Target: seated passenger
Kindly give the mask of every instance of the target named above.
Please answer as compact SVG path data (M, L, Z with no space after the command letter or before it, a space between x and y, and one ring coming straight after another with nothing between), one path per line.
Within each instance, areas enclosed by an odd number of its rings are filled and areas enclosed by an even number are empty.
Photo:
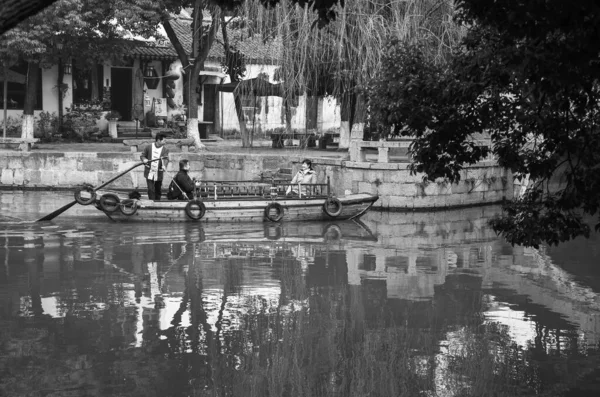
M168 190L167 197L170 200L184 200L193 199L195 186L199 186L200 182L192 180L188 174L190 167L188 160L181 160L179 163L179 171L172 180Z
M312 167L312 162L308 159L304 159L301 165L301 168L298 172L293 178L291 182L289 182L293 185L288 186L286 191L286 195L298 195L298 184L312 184L316 183L316 174ZM310 193L306 188L307 187L302 187L301 189L302 197Z

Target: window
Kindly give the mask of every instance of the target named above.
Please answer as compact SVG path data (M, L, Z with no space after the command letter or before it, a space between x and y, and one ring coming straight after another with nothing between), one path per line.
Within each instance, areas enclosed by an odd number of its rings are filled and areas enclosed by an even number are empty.
M94 67L87 69L81 67L77 67L74 63L72 70L73 88L73 103L79 104L84 102L88 102L92 100L103 100L103 69L102 65L97 65Z
M23 110L24 106L26 87L27 72L28 64L23 62L9 68L7 75L7 109L16 109ZM36 95L36 103L33 109L42 110L42 74L40 68L39 73L39 77ZM0 67L0 108L4 107L3 99L4 97L4 83L5 76L4 69Z

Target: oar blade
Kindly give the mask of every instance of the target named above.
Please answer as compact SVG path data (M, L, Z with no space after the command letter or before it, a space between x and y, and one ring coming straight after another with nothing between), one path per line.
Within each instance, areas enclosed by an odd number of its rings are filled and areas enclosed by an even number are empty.
M70 203L47 215L35 221L38 222L45 221L49 221L53 219L61 214L73 206L78 202L74 201Z

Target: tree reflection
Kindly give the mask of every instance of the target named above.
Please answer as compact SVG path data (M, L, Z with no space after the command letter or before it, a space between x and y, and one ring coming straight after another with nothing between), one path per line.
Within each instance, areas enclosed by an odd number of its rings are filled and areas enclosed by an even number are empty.
M495 396L558 395L597 367L598 360L590 357L577 329L560 315L507 288L497 287L484 278L507 263L509 255L519 267L528 265L522 251L477 240L470 245L421 249L372 246L351 245L343 238L344 228L333 239L314 225L315 233L280 226L277 231L249 230L256 240L227 237L233 232L218 230L214 239L195 228L171 229L176 241L138 234L111 235L69 232L3 241L5 261L0 296L4 310L0 322L0 392L9 395L59 395L190 396ZM503 303L532 323L532 337L527 344L519 344L510 325L489 318L489 307ZM25 310L18 314L9 298L18 301ZM20 267L7 264L15 259L26 266ZM420 233L431 228L417 224Z

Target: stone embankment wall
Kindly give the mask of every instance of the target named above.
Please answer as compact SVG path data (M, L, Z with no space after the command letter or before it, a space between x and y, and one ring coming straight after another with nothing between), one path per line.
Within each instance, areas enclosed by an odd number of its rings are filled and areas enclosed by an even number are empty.
M461 174L461 180L457 183L451 183L447 180L439 179L434 182L423 182L423 174L411 175L407 163L344 162L342 166L338 165L335 161L324 159L317 159L313 163L320 173L328 176L339 194L346 191L371 193L380 195L380 200L375 204L375 208L390 209L411 209L450 208L483 204L498 203L513 197L513 184L511 172L499 166L494 161L485 161L466 168Z
M335 194L341 195L348 191L378 194L382 198L374 205L378 209L421 209L444 208L494 203L513 197L513 185L510 173L492 162L484 162L466 169L459 184L452 184L442 180L425 184L420 175L411 176L406 163L388 163L354 162L337 159L313 159L319 182L326 182L328 176ZM98 186L139 162L139 153L51 152L13 152L7 151L0 154L0 187L29 188L69 188L86 183ZM304 156L301 152L296 156L274 154L269 156L261 155L221 153L190 153L172 152L164 186L168 184L178 169L178 161L184 158L190 160L192 175L201 176L203 180L257 180L262 172L292 167L295 173ZM143 167L139 167L109 186L116 188L132 188L137 186L144 190L146 185L143 176Z

